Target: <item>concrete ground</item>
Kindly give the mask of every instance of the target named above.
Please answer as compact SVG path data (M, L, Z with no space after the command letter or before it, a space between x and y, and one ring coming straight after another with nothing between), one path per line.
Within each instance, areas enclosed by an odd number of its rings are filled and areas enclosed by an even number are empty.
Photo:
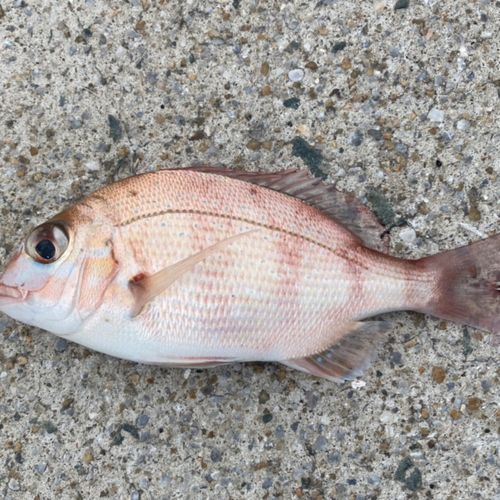
M157 0L0 0L0 260L2 267L28 230L88 193L119 178L156 169L206 164L256 171L280 171L291 167L308 168L370 204L387 225L401 223L392 230L392 254L411 259L459 246L499 231L500 174L500 2L492 0L331 0L307 1L187 0L181 2ZM339 385L274 364L243 364L207 370L168 369L135 364L96 353L0 315L0 497L7 499L300 499L499 499L499 372L500 354L496 337L474 329L413 313L393 313L385 316L395 327L376 360L358 380Z

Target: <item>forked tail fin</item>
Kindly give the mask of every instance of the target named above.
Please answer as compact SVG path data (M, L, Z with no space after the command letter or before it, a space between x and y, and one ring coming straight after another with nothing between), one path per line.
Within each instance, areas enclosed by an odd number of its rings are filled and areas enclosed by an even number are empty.
M437 275L436 283L432 297L427 307L420 309L420 311L431 315L476 327L494 333L500 333L500 234L463 247L421 259L417 262Z

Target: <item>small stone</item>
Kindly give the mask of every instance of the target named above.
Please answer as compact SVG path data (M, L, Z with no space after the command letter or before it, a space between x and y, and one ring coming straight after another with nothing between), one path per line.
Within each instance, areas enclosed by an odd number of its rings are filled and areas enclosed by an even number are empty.
M122 130L120 122L112 115L108 115L108 122L110 130L110 135L114 143L118 142L121 139L122 135Z
M57 427L55 427L50 421L46 421L41 424L42 429L43 428L49 434L55 433L57 431Z
M399 236L403 242L409 245L415 242L416 238L416 233L414 229L410 228L405 228L400 231Z
M381 130L377 129L369 129L367 132L369 136L373 138L374 140L378 141L382 139L382 134Z
M380 477L374 474L372 474L367 476L367 482L372 485L376 486L380 485L381 480Z
M345 57L342 61L341 64L341 68L345 71L351 68L351 66L352 66L350 61L349 58Z
M261 66L260 71L261 75L266 76L268 75L270 67L268 62L263 62Z
M478 410L482 402L482 400L476 397L473 397L468 400L467 409L470 411L474 411Z
M92 461L93 460L93 456L92 453L87 453L82 457L82 461L85 463L88 463Z
M220 461L221 459L221 454L218 449L214 448L211 450L210 457L212 461L212 462L216 463Z
M58 352L64 352L66 349L68 345L68 341L66 340L67 339L61 338L57 340L55 344L55 350Z
M297 109L300 105L300 99L295 97L294 97L284 100L283 103L283 104L286 108Z
M460 417L460 413L455 409L453 409L450 413L450 417L454 420L458 420Z
M383 225L388 225L392 223L394 219L395 215L393 210L388 201L380 194L374 190L370 190L367 194L367 199L371 206L377 217Z
M429 412L425 409L423 410L422 410L421 414L422 418L427 419L429 418Z
M470 127L470 123L468 120L462 119L457 122L457 129L463 131L468 131Z
M362 143L364 138L362 132L358 130L357 130L349 136L349 143L354 146L360 146Z
M164 115L158 114L154 116L154 119L157 124L162 125L166 121L166 117Z
M90 161L86 163L86 168L91 171L96 171L100 170L100 164L96 161Z
M20 485L18 481L16 479L12 478L9 481L8 486L10 490L15 491L19 491L20 489Z
M263 96L267 96L272 94L272 90L270 86L269 85L265 85L261 90L261 95Z
M23 366L27 364L27 358L23 356L19 356L17 359L17 363L19 366Z
M263 423L266 424L272 421L273 417L272 414L268 413L265 413L262 418Z
M268 402L270 398L269 393L268 393L264 390L262 390L259 395L259 402L260 404L264 404Z
M213 29L208 32L209 39L210 38L219 38L220 36L220 32L217 30Z
M481 219L481 214L477 207L472 207L469 211L468 216L471 221L480 221Z
M138 417L137 422L137 427L139 428L143 428L148 424L149 420L149 416L146 414L142 414Z
M436 383L440 384L444 381L445 377L445 373L443 369L439 367L434 367L432 368L432 372L431 374L433 379Z
M488 392L489 391L491 387L491 383L487 380L483 380L482 382L481 380L481 386L484 392Z
M73 403L75 398L69 397L62 402L61 407L62 409L66 409L70 407Z
M315 71L318 69L318 65L315 62L311 61L307 63L306 63L305 67L310 70Z
M336 53L343 50L346 46L347 45L345 41L343 41L335 43L332 49L332 53Z
M305 74L303 70L301 69L293 69L295 70L291 70L288 74L289 79L293 82L299 82L303 79Z
M380 422L384 424L392 424L398 422L398 415L389 411L383 411L380 417Z
M39 150L35 147L31 146L33 147L30 147L30 152L31 156L36 156L38 154Z
M444 111L436 109L437 108L432 108L429 112L427 116L428 119L432 122L443 122L444 120Z
M137 31L141 31L144 30L146 24L144 20L140 20L142 21L137 22L135 26L135 28Z
M314 443L314 448L319 451L325 451L327 447L328 443L326 439L321 435L319 435L316 439Z
M384 9L386 6L387 1L385 0L375 0L374 3L374 10L376 14L381 14Z
M396 365L400 365L402 361L402 356L400 352L394 351L393 351L390 356L390 359L392 363Z
M220 150L219 149L217 146L211 146L206 150L206 154L215 156L216 155L218 154Z
M253 151L256 151L260 149L260 144L259 142L255 140L252 140L247 143L247 148Z
M268 489L272 486L273 482L273 479L269 477L263 481L262 486L263 489Z
M397 0L394 7L394 10L406 9L409 5L409 0Z
M33 467L34 470L40 475L44 473L47 467L47 465L46 463L42 463L40 464L35 464Z

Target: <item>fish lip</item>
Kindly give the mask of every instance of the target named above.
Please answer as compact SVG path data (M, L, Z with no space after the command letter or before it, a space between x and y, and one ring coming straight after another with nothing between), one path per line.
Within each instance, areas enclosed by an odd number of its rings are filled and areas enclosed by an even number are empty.
M6 285L0 282L0 306L21 302L26 298L28 292L19 288Z

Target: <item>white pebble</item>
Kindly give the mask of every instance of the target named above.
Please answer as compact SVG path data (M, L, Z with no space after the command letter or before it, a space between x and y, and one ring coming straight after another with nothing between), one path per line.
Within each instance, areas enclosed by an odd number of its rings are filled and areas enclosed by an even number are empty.
M413 243L416 239L416 233L414 229L410 228L405 228L400 231L399 236L403 242L407 244L408 245Z
M304 76L304 71L300 69L293 69L295 70L291 70L288 74L289 79L294 82L298 82L302 80Z
M86 163L86 167L87 169L92 171L96 171L100 170L100 164L96 161L90 161Z
M116 57L117 59L121 59L127 52L127 48L126 50L123 46L121 46L117 49L116 53Z
M442 122L444 119L444 111L436 109L437 108L432 108L429 112L427 117L430 121L435 122Z
M468 120L462 119L457 122L457 129L460 130L465 131L469 130L470 126L470 122Z
M13 478L11 478L8 484L9 489L13 491L18 491L20 488L19 482Z
M380 417L380 422L384 424L396 423L398 419L398 415L389 411L383 411Z

